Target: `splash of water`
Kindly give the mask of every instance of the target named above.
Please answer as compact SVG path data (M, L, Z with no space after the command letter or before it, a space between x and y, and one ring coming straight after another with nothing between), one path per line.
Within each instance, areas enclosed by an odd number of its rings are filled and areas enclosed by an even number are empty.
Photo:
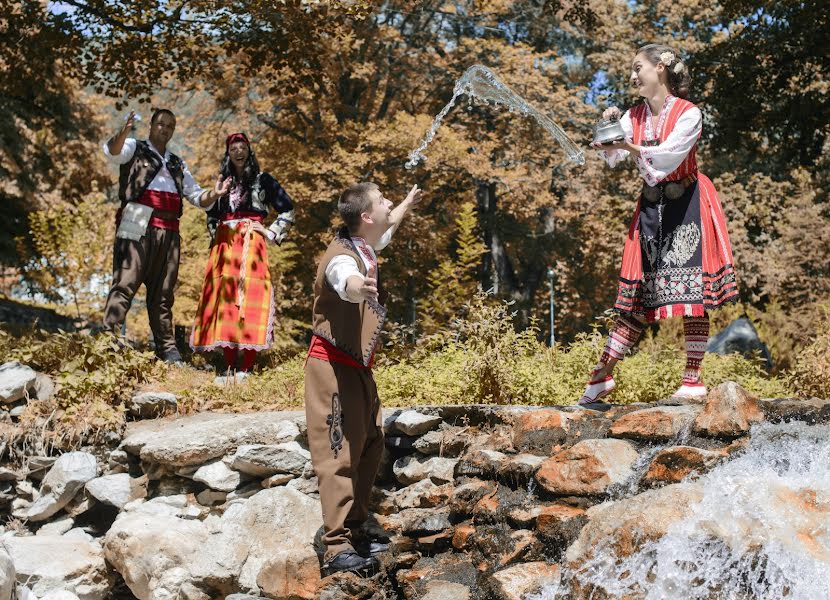
M590 562L582 564L577 572L564 569L562 582L528 598L532 600L560 600L568 597L575 580L583 587L599 590L595 597L664 600L679 598L698 600L717 598L721 600L813 600L830 596L830 428L794 423L773 425L768 423L754 427L748 448L738 457L720 465L697 481L703 486L703 498L684 519L671 526L664 538L645 544L636 554L620 559L609 548L596 550Z
M492 103L506 107L512 112L516 111L533 119L554 137L565 151L569 159L583 165L585 161L584 154L552 119L532 106L510 88L501 82L490 69L482 65L472 65L456 82L451 99L435 118L429 130L417 148L410 153L406 168L411 169L426 158L423 153L434 138L443 120L454 105L459 96L466 94L470 100L480 99L487 103Z

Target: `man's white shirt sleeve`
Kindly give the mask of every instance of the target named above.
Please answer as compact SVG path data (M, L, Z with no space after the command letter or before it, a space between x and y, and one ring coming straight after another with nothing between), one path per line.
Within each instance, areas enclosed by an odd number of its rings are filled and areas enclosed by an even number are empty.
M353 257L346 255L338 255L331 259L326 268L325 273L326 279L342 300L354 303L358 302L348 297L346 291L346 286L348 278L354 276L358 276L362 280L366 278L360 273L357 263Z
M125 164L132 158L135 152L137 141L133 138L127 138L123 145L120 153L114 155L110 152L109 145L109 140L103 143L103 149L104 153L110 162L117 164Z

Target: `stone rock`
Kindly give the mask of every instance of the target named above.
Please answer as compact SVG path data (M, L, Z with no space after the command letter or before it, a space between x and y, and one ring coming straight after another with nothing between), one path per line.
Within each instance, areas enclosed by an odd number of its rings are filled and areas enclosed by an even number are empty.
M807 399L795 398L782 398L778 399L759 399L759 406L765 415L766 420L773 422L803 421L811 425L818 424L830 424L830 399L811 398Z
M136 499L147 497L147 477L133 478L127 473L118 473L96 478L86 483L86 490L99 502L121 509L129 502Z
M21 417L26 410L28 404L20 404L15 406L8 411L8 415L13 418L17 419L17 418Z
M14 600L15 596L15 588L16 576L14 566L11 558L2 543L0 543L0 600Z
M420 453L427 455L437 455L445 457L455 457L459 456L470 441L469 436L469 428L465 427L452 426L428 432L415 440L412 447Z
M473 538L476 533L476 528L471 522L468 522L457 525L454 529L453 537L451 542L453 547L458 550L467 550L471 547Z
M377 515L377 521L385 530L403 534L413 537L435 534L450 528L449 513L449 507L423 509L419 508L405 509L394 515L385 516Z
M296 421L300 413L272 412L263 411L251 414L202 413L196 415L167 420L138 421L128 424L125 437L121 444L121 448L147 462L178 467L201 464L234 452L242 444L278 444L297 440L301 434Z
M225 502L227 498L227 493L223 492L206 489L196 495L197 502L204 506L212 506L216 504L221 504Z
M398 431L406 435L415 436L421 435L438 427L443 420L440 416L424 414L415 410L405 410L395 417L391 424Z
M65 506L86 483L97 476L97 460L93 455L85 452L69 452L60 456L55 462L43 480L40 491L40 496L25 512L25 518L34 521L42 521L52 516Z
M280 473L266 478L261 481L261 487L266 489L277 486L284 485L295 479L295 476L291 474L284 474ZM294 489L298 489L295 486Z
M51 377L43 373L37 373L37 377L34 386L34 394L36 399L40 401L48 400L53 396L56 389L56 386Z
M314 476L309 478L297 478L293 479L286 484L286 487L299 491L310 496L319 498L318 478Z
M525 530L509 531L505 532L498 526L481 527L477 532L476 544L488 563L498 569L507 565L523 561L524 557L530 556L532 561L539 554L540 546L539 542L532 532Z
M84 490L73 497L63 508L64 512L71 517L75 518L91 509L96 504L96 500L89 493Z
M510 567L499 571L490 576L489 581L492 593L497 600L522 600L529 594L538 592L541 587L551 585L558 585L560 578L559 565L542 562L529 562Z
M310 452L295 441L271 445L243 445L239 447L232 459L232 468L243 473L258 477L267 477L280 473L288 473L296 475L302 475L307 464L311 458Z
M424 590L424 594L419 598L422 600L469 600L471 597L471 592L467 585L439 580L427 582Z
M308 591L319 583L319 563L312 544L315 533L322 524L320 504L306 495L283 486L260 491L245 502L230 504L221 517L211 516L204 521L186 520L175 516L151 514L140 509L121 513L107 534L104 543L107 559L121 574L134 595L141 599L174 598L183 593L185 585L193 586L208 598L218 598L235 591L277 598L308 598Z
M76 527L63 534L63 537L70 539L75 539L90 542L94 541L93 536L88 533L84 528Z
M387 515L409 508L429 508L437 506L446 502L453 491L452 484L437 485L428 478L406 487L387 494L376 506L378 513Z
M410 569L405 569L397 572L396 578L407 600L420 599L424 594L429 583L436 581L442 581L464 585L470 588L474 587L478 573L475 566L466 555L460 554L446 553L433 557L423 557Z
M37 378L37 373L31 368L16 361L8 362L0 366L0 404L8 404L24 398L29 390L33 390L35 382Z
M440 484L452 482L454 478L453 473L458 459L435 457L425 457L418 455L411 455L398 459L393 465L393 472L398 481L404 485L409 485L428 478L435 483Z
M497 474L498 480L513 487L525 487L533 478L538 469L544 461L545 457L537 456L532 454L522 453L508 458L498 469Z
M199 467L192 475L193 480L204 484L214 490L222 492L230 492L236 489L241 483L241 476L239 472L230 468L221 460L218 460L213 462Z
M606 502L587 509L588 522L582 529L577 539L566 551L567 566L577 570L593 558L596 551L606 552L610 551L619 557L626 557L637 551L646 543L663 537L671 525L687 516L691 506L701 500L703 493L699 483L679 483L644 492L630 498L614 502Z
M694 420L701 410L699 406L662 406L652 408L637 410L624 415L614 422L610 429L610 436L649 441L667 441L678 437L684 432L690 431Z
M477 480L473 480L455 487L449 505L454 518L464 517L472 514L474 508L481 499L494 495L497 489L497 485L493 482Z
M363 578L353 573L337 573L320 581L318 590L319 600L367 600L386 597L378 594L378 587L376 582L372 579Z
M65 590L59 590L50 592L43 596L41 596L39 600L80 600L78 596L75 594Z
M586 510L566 505L558 504L542 507L536 520L536 526L539 536L555 549L558 555L576 539L587 520Z
M74 527L74 519L68 516L63 516L65 517L47 523L40 527L36 533L39 536L46 536L44 535L56 536L63 535Z
M166 392L150 391L135 394L127 404L128 413L135 418L155 418L177 411L178 400L175 394Z
M46 474L56 461L57 457L33 456L28 458L26 466L27 470L27 476L32 479L37 480L42 480Z
M4 467L0 467L0 482L13 481L18 481L23 479L23 475L17 471Z
M26 586L18 585L16 590L16 594L18 594L14 597L18 600L38 600L37 596Z
M696 419L694 425L694 432L700 435L714 437L734 438L746 434L752 424L763 421L764 415L759 406L758 399L750 394L735 382L725 382L710 390L703 410Z
M108 596L112 583L100 545L62 536L33 536L29 537L13 537L5 540L5 544L14 564L18 581L28 586L37 597L42 597L48 593L63 590L73 593L84 600L102 600Z
M236 500L245 499L249 498L260 492L262 489L261 483L253 482L229 493L227 497L227 502L232 502Z
M748 357L754 357L757 352L765 359L768 371L773 366L770 352L766 345L762 342L751 321L745 317L741 317L731 322L727 327L710 338L706 347L706 352L725 355L735 353L740 353Z
M458 462L455 469L455 477L467 476L471 476L489 479L494 479L501 466L507 461L507 457L504 453L493 450L474 450L464 455Z
M642 486L650 487L661 484L676 483L693 474L701 475L707 472L727 455L726 451L711 451L688 446L676 446L661 450L656 454L641 481Z
M546 455L550 454L552 448L565 442L571 427L571 422L576 418L574 414L551 408L526 412L516 416L514 421L513 444L518 451L536 452Z
M545 461L540 467L535 476L537 483L552 494L584 496L604 494L610 486L625 483L634 473L632 468L638 456L637 452L629 442L615 439L592 440L580 442Z

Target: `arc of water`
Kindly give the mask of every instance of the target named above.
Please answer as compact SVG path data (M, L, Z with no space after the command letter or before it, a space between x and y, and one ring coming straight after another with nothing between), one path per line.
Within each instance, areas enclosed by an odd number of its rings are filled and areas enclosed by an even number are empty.
M410 169L426 158L423 153L434 138L444 118L455 104L458 97L465 94L471 99L476 98L489 102L508 107L512 112L516 110L525 115L532 118L554 137L565 151L569 159L581 165L585 163L584 154L565 133L562 128L547 115L541 112L499 80L493 72L485 66L476 64L468 68L455 84L452 97L445 107L436 116L429 130L416 149L410 153L406 168Z

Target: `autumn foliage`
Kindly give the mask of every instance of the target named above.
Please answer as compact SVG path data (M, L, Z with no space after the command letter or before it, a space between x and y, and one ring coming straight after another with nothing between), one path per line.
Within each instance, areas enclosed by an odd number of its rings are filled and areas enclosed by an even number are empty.
M0 198L5 213L2 250L5 292L31 290L97 320L102 301L81 284L58 279L67 267L74 277L109 277L109 258L89 236L97 233L108 246L112 228L90 221L88 207L102 192L113 201L116 172L101 160L100 143L118 127L124 110L135 108L146 117L136 136L145 137L150 106L168 106L179 115L174 143L204 187L215 179L227 132L247 131L263 169L276 177L297 202L297 223L289 242L271 255L283 345L302 344L310 313L312 268L337 222L334 209L338 193L351 182L370 179L398 201L413 182L427 190L427 198L396 235L381 264L391 295L391 327L409 341L444 330L479 286L513 302L519 327L548 322L547 268L554 269L558 337L572 340L611 305L623 239L634 207L638 180L631 164L610 171L590 150L584 167L569 162L555 142L530 121L491 106L459 104L446 119L423 164L410 171L402 165L452 91L455 80L472 64L483 63L536 107L548 113L578 145L586 147L601 109L610 104L632 106L628 74L633 50L650 41L674 44L692 70L693 97L707 115L698 160L718 189L728 217L745 310L756 315L773 305L782 324L771 335L808 340L811 317L830 296L830 211L827 195L828 80L819 65L821 40L828 39L827 15L816 3L708 1L630 3L593 0L583 3L522 0L387 2L250 2L233 6L201 0L185 3L70 1L61 13L41 2L0 0L5 41L0 52ZM179 325L192 324L209 245L202 213L188 206L182 223L183 251L175 310ZM782 52L780 42L788 30L801 41ZM111 203L100 208L101 219L112 219ZM77 259L79 243L97 249Z

